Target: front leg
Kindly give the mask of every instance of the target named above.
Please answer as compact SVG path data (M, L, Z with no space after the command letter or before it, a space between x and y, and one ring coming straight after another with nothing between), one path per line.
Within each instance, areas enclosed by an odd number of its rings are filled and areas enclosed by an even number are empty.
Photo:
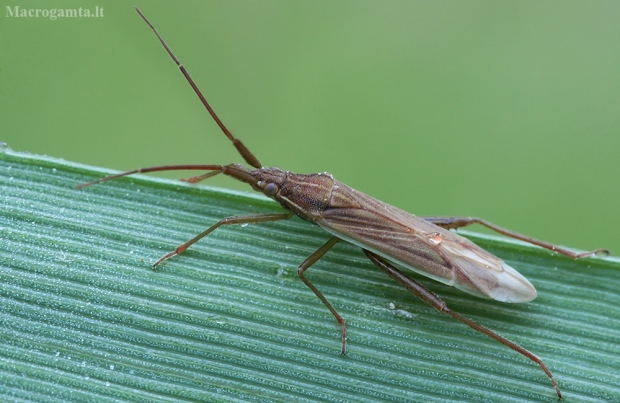
M224 218L184 244L177 246L174 251L168 253L155 262L152 267L155 268L164 261L176 255L183 253L192 245L209 234L222 225L241 224L246 224L266 222L289 219L294 214L290 213L276 213L274 214L255 214L236 216Z

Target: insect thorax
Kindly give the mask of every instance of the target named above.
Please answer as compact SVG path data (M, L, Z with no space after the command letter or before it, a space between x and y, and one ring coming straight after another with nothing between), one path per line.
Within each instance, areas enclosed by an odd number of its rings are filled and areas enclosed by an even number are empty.
M333 187L334 187L334 179L332 175L328 173L302 174L296 174L286 171L285 173L277 168L263 168L253 172L256 176L258 180L257 186L263 193L279 202L283 207L290 210L307 221L314 222L320 217L322 213L329 205ZM277 184L277 190L269 185L271 183ZM275 194L272 193L276 190Z

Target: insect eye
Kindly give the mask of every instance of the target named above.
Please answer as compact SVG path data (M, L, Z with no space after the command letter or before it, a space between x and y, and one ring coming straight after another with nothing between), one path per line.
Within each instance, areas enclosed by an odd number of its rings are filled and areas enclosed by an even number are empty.
M274 183L268 183L264 188L263 190L266 195L269 196L274 196L278 191L278 186Z

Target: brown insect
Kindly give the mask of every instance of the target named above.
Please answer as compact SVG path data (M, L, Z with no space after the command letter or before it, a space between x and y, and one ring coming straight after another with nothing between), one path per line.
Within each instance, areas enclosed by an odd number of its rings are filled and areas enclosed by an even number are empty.
M469 293L503 302L529 302L538 295L533 285L523 276L500 259L450 230L478 223L504 235L551 250L575 259L609 251L603 249L582 253L578 253L504 229L482 219L467 217L418 217L362 193L338 181L330 173L321 173L302 175L263 166L244 144L231 133L218 117L187 72L146 17L136 8L139 14L150 27L218 125L252 169L237 163L226 165L177 165L143 168L110 176L77 186L81 188L132 174L172 170L204 170L208 173L183 180L193 184L220 173L227 175L250 185L254 189L277 201L290 212L277 214L252 214L225 218L155 262L154 268L169 258L182 253L195 243L222 225L257 223L289 219L294 215L318 225L333 236L298 267L298 275L332 313L340 325L342 337L341 353L346 354L346 332L345 321L317 288L303 274L339 241L344 240L360 247L372 262L388 275L428 304L518 352L538 364L551 380L559 398L563 396L552 374L539 357L490 330L452 311L439 297L395 267L393 263Z

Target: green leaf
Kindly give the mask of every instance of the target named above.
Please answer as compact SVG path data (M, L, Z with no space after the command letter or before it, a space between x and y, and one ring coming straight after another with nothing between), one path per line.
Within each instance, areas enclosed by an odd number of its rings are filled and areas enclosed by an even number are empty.
M544 372L528 359L422 303L374 267L356 247L341 242L306 273L348 322L348 356L340 356L340 328L326 308L297 277L296 267L330 237L317 227L296 218L281 222L220 228L184 253L165 262L156 272L150 267L158 258L222 218L232 215L283 211L276 203L258 196L140 176L122 179L75 191L76 184L100 177L108 171L7 150L0 157L1 208L0 223L0 401L112 401L307 402L311 401L366 402L388 401L455 402L555 402L556 394ZM444 299L452 309L492 329L540 356L555 375L567 402L620 401L620 261L615 258L593 258L574 261L522 243L468 234L480 245L503 258L532 281L540 295L529 304L503 304L477 298L414 275Z

